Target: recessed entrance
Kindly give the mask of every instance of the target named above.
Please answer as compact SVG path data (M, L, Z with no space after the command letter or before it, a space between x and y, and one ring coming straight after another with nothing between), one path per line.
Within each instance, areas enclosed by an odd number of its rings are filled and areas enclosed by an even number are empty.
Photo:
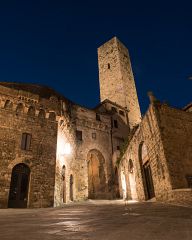
M146 187L147 199L151 199L151 198L155 197L153 182L152 178L151 169L149 162L148 162L146 163L145 163L143 167L144 171L145 179L146 183Z
M104 167L104 159L101 153L97 150L91 150L88 155L88 197L92 199L100 199L105 198L105 189L106 181Z
M152 174L150 164L150 160L148 154L147 148L145 144L145 143L142 142L139 147L139 161L141 169L143 184L145 195L145 199L148 200L154 197L155 197L155 193L154 188Z
M30 170L28 166L24 164L20 163L22 164L18 164L13 168L12 172L10 188L9 196L8 207L13 208L25 208L27 207L28 193L29 182Z

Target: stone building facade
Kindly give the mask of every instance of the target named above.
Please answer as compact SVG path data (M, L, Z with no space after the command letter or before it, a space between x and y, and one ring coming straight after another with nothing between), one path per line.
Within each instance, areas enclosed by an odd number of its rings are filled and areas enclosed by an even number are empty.
M176 109L161 103L149 92L149 97L151 102L146 114L141 118L140 110L128 49L115 37L103 45L98 50L99 72L101 103L93 109L88 109L72 102L48 87L38 85L0 82L0 207L45 207L60 206L71 201L82 201L88 199L110 199L125 198L143 201L153 198L159 201L181 202L192 203L192 139L191 135L192 109L192 104L187 105L184 109Z

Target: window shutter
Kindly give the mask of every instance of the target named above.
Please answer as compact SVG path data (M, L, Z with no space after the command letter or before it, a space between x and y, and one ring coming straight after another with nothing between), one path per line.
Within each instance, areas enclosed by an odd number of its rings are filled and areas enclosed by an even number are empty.
M21 149L24 150L25 150L25 146L27 134L25 133L23 133L22 136L21 145Z
M29 134L27 134L26 141L26 150L29 150L30 149L31 141L31 135Z

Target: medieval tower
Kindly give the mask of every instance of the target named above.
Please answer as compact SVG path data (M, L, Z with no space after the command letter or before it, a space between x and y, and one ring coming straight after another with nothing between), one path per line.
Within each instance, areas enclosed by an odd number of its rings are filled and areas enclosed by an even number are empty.
M129 111L128 115L130 128L132 128L136 125L141 121L141 116L139 104L136 89L133 75L131 65L128 49L115 37L114 37L102 46L98 48L98 62L99 70L100 92L100 98L101 102L107 99L123 107Z

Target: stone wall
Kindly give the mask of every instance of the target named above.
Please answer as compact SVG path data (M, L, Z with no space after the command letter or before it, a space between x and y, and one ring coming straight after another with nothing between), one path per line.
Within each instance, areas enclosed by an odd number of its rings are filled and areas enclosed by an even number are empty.
M0 207L7 207L12 170L15 165L21 163L25 163L30 169L30 178L28 196L28 207L44 207L53 206L54 198L53 199L54 191L56 150L57 131L56 112L56 107L52 108L49 100L40 100L39 96L21 91L15 90L0 86L0 164ZM21 150L21 143L22 133L28 133L32 135L31 144L29 150ZM44 111L44 115L38 113Z
M75 106L73 112L73 119L75 126L75 130L82 131L82 140L76 139L76 157L75 162L76 176L75 180L78 191L78 199L87 199L88 197L88 164L90 160L88 156L91 152L98 152L97 157L101 156L104 160L104 166L103 164L105 179L105 187L104 185L105 190L102 195L98 196L98 198L110 198L112 193L111 192L112 190L110 185L111 177L112 150L111 143L111 121L110 117L100 113L100 120L96 120L96 112L84 108L79 106Z
M157 117L157 111L156 106L152 104L149 108L144 117L141 123L136 130L130 137L128 147L122 162L121 167L125 173L127 189L128 199L135 198L137 194L138 200L148 200L146 187L147 189L146 182L143 165L147 162L145 161L149 162L152 174L152 179L154 187L155 196L157 200L163 200L165 197L165 193L171 189L170 177L165 156L161 133L158 122ZM131 173L129 170L129 160L131 159L133 163L133 168ZM143 150L143 146L145 146L145 150ZM146 154L142 152L146 150ZM131 188L131 184L134 188L136 189Z
M128 199L134 198L137 195L138 200L145 200L149 199L147 193L147 182L144 167L147 161L149 162L151 170L153 186L156 200L177 203L192 203L192 192L188 188L191 183L187 177L192 177L192 166L191 162L192 140L191 136L192 128L192 117L191 112L186 112L183 110L172 108L157 101L152 103L143 118L141 123L136 130L130 137L129 144L121 165L121 175L125 174ZM130 158L133 162L133 171L130 173L129 164Z
M172 187L173 189L184 188L188 188L189 184L186 177L192 177L192 135L191 137L192 129L192 112L186 112L182 110L170 107L166 105L158 105L158 116L162 137L163 144L170 174Z

